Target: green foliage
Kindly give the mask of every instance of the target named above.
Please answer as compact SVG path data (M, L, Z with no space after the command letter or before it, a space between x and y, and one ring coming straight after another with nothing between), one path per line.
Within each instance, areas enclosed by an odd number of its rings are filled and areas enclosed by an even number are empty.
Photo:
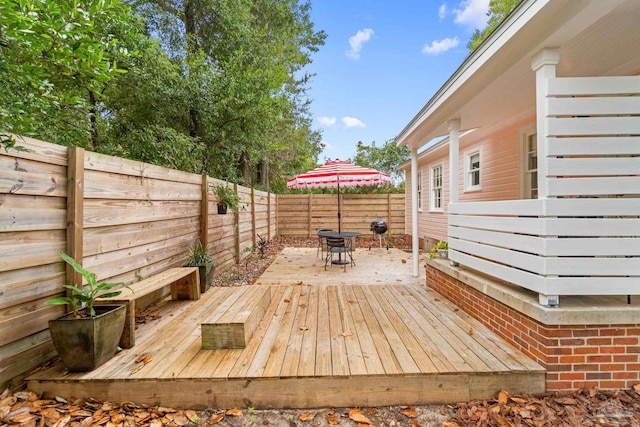
M470 41L468 42L467 47L471 53L475 51L480 44L489 36L506 17L522 0L490 0L488 13L489 19L485 28L481 30L480 29L476 29Z
M188 267L205 266L209 264L213 263L213 258L209 255L208 251L209 247L201 242L199 240L190 250L190 257L186 265Z
M429 253L429 258L431 259L435 258L435 257L438 252L438 250L448 250L448 243L445 241L439 241L432 247Z
M228 207L228 208L233 210L237 210L239 206L239 198L232 187L228 185L216 185L214 193L218 199L218 203Z
M374 141L369 147L360 141L357 144L356 153L352 161L361 166L372 168L390 174L392 179L392 185L379 187L377 192L381 192L386 193L390 192L395 193L404 193L404 174L398 170L398 166L410 158L410 150L407 146L398 147L394 139L385 142L383 146L377 147ZM376 192L376 187L363 187L360 192Z
M72 291L71 297L59 297L46 301L45 304L52 305L69 305L72 309L74 317L80 317L78 311L86 306L89 316L93 317L96 315L94 307L97 298L106 298L119 295L122 291L116 291L108 292L111 288L122 286L129 288L123 282L109 283L104 282L98 285L95 273L85 269L66 253L59 251L59 254L64 261L73 267L75 271L81 274L87 282L87 286L69 285L64 285L64 287Z

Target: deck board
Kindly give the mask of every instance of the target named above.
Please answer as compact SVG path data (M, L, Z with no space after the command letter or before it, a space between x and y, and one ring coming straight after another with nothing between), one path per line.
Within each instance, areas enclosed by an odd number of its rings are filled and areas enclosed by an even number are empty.
M475 320L424 286L409 280L405 283L394 278L385 284L384 274L373 270L352 275L334 267L332 274L343 274L340 284L311 284L314 274L306 275L305 270L289 265L289 271L295 270L297 280L285 285L271 284L271 304L246 347L241 349L201 350L200 325L217 307L239 301L240 294L251 295L257 288L212 288L197 301L164 301L156 307L159 317L138 326L136 346L120 352L106 364L89 373L67 373L59 363L35 373L28 380L32 390L58 395L135 401L139 403L178 407L244 406L265 407L298 407L421 404L491 397L500 387L513 392L544 392L545 370L510 346ZM381 261L396 263L403 255L386 256L372 251L359 254L357 270L368 254L382 271L395 268ZM144 367L135 360L142 355L149 355L151 359ZM344 283L349 276L356 282Z

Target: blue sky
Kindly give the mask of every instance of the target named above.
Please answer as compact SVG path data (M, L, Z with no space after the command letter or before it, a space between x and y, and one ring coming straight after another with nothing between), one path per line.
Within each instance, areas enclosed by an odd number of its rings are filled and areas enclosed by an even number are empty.
M322 163L327 158L347 159L355 155L357 141L370 145L374 140L378 146L395 137L458 67L469 53L466 46L475 28L483 28L486 23L489 0L403 0L393 1L371 0L312 0L311 16L317 30L323 29L328 35L324 45L313 57L313 62L306 70L316 74L311 83L309 95L312 100L313 127L323 132L323 141L327 146L319 159Z

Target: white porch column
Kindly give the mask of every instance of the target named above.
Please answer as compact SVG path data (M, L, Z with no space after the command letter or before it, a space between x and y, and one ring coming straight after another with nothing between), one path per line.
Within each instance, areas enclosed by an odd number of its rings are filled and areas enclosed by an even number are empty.
M459 194L459 133L461 125L460 119L453 119L448 122L449 138L449 203L457 203L459 199L458 192Z
M556 77L556 66L560 60L559 49L555 48L544 48L533 56L531 65L536 74L536 83L537 155L537 173L538 199L549 199L549 193L548 152L549 154L549 127L548 115L549 111L548 92L547 80ZM539 304L549 307L555 307L559 306L559 295L550 295L546 293L539 293ZM546 236L547 240L551 237Z
M548 92L547 79L556 77L556 66L559 61L559 50L556 48L544 48L535 55L532 59L532 68L536 73L536 106L537 128L537 171L538 199L547 199L549 194L548 175L548 160L547 156L548 150L548 118L549 104L547 98Z
M413 277L419 277L419 241L418 218L418 157L416 148L411 148L411 197L412 203L411 208L412 216L412 257Z

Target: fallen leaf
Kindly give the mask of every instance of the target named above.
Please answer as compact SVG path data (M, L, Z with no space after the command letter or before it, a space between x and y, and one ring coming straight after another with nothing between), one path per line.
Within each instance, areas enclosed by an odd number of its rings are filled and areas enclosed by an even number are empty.
M162 421L159 419L155 419L150 423L150 427L162 427L163 425Z
M285 298L284 301L285 303L289 303L291 301L287 298Z
M357 301L355 300L348 300L348 303L353 304L357 303Z
M577 403L578 402L574 399L569 397L560 397L556 399L556 402L563 405L576 405Z
M636 393L640 394L640 384L637 384L633 385L633 388Z
M498 394L497 400L500 405L505 405L507 402L509 397L509 393L503 390L501 390Z
M407 260L406 262L406 259L402 259L401 262L404 264L406 264Z
M304 422L313 420L315 418L316 414L315 412L306 412L300 415L300 420Z
M300 326L300 328L299 329L303 331L309 330L309 327L307 326Z
M344 337L352 336L354 334L350 332L345 332L347 331L343 332L340 335Z
M226 414L227 415L231 416L236 417L242 416L242 410L237 408L235 408L227 411Z
M454 422L443 422L442 425L442 427L460 427L460 425L458 423Z
M142 364L139 364L134 367L134 368L131 372L131 374L134 374L140 370L146 365Z
M200 418L196 412L195 410L186 410L185 413L186 417L191 421L194 423L198 424L200 420Z
M352 415L350 413L350 419L355 422L361 424L368 425L372 424L370 420L364 415L361 413L356 413Z
M217 414L209 418L208 423L209 424L216 424L223 420L224 416L223 414ZM154 427L153 425L152 427Z
M334 415L335 413L336 412L332 409L328 411L327 414L330 415Z
M412 427L421 427L419 423L418 423L416 419L411 419L410 423Z
M327 422L331 425L337 425L339 422L339 418L333 415L327 415Z
M441 300L437 298L434 298L435 303L436 302L440 302Z
M374 415L376 412L374 408L371 408L367 410L367 414L370 415Z
M415 418L418 416L417 413L414 408L410 407L409 407L400 412L402 413L401 414L409 418Z
M468 331L468 333L469 335L473 335L474 331L473 327L470 327Z

